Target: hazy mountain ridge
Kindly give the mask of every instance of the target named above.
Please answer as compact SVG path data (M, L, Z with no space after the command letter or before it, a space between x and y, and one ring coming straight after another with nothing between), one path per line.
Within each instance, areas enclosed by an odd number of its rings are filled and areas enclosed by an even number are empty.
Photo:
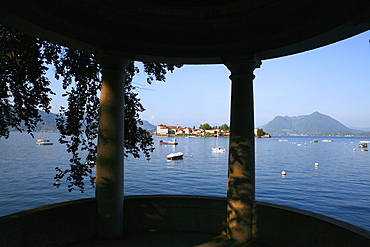
M353 135L370 136L370 132L363 131L351 129L347 127L338 121L327 115L322 114L318 112L315 112L309 115L296 116L292 117L286 116L277 116L271 121L262 127L264 130L272 135L339 135L337 136Z
M273 136L282 135L296 135L329 136L363 136L370 137L370 132L368 131L351 129L327 115L322 114L318 112L315 112L309 115L293 116L277 116L265 125L261 126L263 130ZM45 122L45 131L57 132L56 121L55 121L57 114L53 113L48 114L44 112L40 111L40 114ZM142 120L143 125L138 126L152 133L156 131L156 126L150 123L146 120ZM36 129L36 131L40 131L44 125L40 123Z
M146 120L142 120L143 124L144 125L140 125L138 126L150 132L156 131L157 128L158 127L150 123Z
M56 126L56 118L57 114L53 113L49 113L49 114L43 111L39 111L39 113L44 121L45 125L42 122L38 124L37 128L36 126L36 131L41 131L44 126L44 130L50 132L57 132L58 130Z
M56 120L57 114L53 113L49 113L49 114L43 111L39 111L39 113L44 121L45 123L45 125L42 124L44 123L39 123L35 131L41 131L44 126L44 130L48 132L58 132L58 130L56 126ZM154 125L145 120L142 120L143 124L138 126L150 132L151 132L155 131L157 127Z

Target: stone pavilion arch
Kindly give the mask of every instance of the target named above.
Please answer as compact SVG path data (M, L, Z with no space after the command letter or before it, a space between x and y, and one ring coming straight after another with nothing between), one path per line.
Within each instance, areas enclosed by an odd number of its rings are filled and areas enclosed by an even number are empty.
M144 0L136 1L132 0L110 1L90 0L80 1L66 0L56 1L36 0L32 1L16 0L4 0L0 12L0 23L32 36L95 54L103 69L103 83L101 95L101 113L99 129L96 194L96 200L85 200L51 208L91 208L89 219L96 217L97 221L78 237L72 237L66 232L60 242L65 243L89 239L96 237L112 239L120 237L127 232L145 231L144 223L160 230L204 232L208 230L224 232L226 247L229 240L243 243L256 242L272 245L307 246L311 243L335 246L353 243L358 246L369 243L370 233L362 229L350 229L346 224L311 213L255 201L255 175L253 89L254 70L262 66L263 60L280 57L317 48L355 35L370 29L370 2L366 0L338 1L331 0L273 1L244 0L184 1L180 2L164 0L152 1ZM124 70L130 61L161 62L183 64L223 64L230 70L231 90L231 99L228 195L226 199L198 197L147 197L125 198L123 192L123 140L124 109L123 94ZM164 208L173 206L169 215L161 222L150 221L139 209L144 210L149 205L159 205ZM22 244L26 236L32 238L30 229L20 230L16 222L6 219L6 224L14 225L8 234L10 240ZM216 212L199 224L195 224L191 219L211 210ZM58 244L40 236L36 242L45 245ZM134 212L141 220L138 224L127 212ZM182 218L188 218L183 227L175 224ZM219 211L223 211L225 226L221 223ZM298 237L290 237L291 230L299 232ZM33 214L20 218L20 222L28 220ZM271 222L281 220L282 224L277 227ZM278 216L291 218L289 223ZM193 210L178 209L185 205ZM71 225L84 223L74 221ZM45 220L44 227L51 223ZM319 228L318 234L311 232ZM0 238L6 238L4 232Z

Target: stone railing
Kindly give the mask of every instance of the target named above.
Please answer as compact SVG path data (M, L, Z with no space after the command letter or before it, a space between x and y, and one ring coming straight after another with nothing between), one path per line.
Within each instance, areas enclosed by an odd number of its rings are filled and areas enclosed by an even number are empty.
M253 241L273 246L370 246L370 232L366 230L338 220L318 214L284 206L261 202L256 202L253 206ZM129 196L125 197L124 225L125 233L146 232L150 231L157 232L163 231L213 233L218 234L223 233L225 226L227 202L225 198L200 196L154 195L147 196ZM94 239L96 235L96 213L97 207L96 200L92 198L60 203L24 211L0 218L0 240L1 246L52 246Z

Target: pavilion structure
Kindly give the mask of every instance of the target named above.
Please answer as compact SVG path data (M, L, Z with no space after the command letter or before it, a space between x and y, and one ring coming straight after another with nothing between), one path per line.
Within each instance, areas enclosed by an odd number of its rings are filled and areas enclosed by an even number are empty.
M270 245L284 245L286 240L294 246L310 246L313 242L318 245L337 246L353 243L358 246L369 242L370 232L306 212L255 202L255 167L253 89L254 70L262 66L262 61L306 51L320 47L342 40L370 29L370 2L366 0L336 1L308 0L215 0L211 1L127 0L116 1L86 0L82 1L68 0L55 1L37 0L4 0L0 9L0 23L32 36L95 54L102 67L101 113L99 127L96 194L94 202L81 202L93 208L97 206L93 233L81 234L80 239L95 237L112 239L123 236L130 229L157 229L187 231L201 231L215 227L198 222L189 223L187 230L174 221L191 221L191 217L203 210L206 214L213 210L224 208L224 222L219 222L224 236L238 243L261 242ZM124 71L130 61L159 62L181 64L223 64L230 70L231 90L230 136L227 199L216 203L217 199L204 202L208 198L200 197L185 198L157 197L125 198L123 193L124 169L123 149L124 99L123 95ZM141 204L143 210L156 203L164 208L177 204L170 211L182 206L193 209L182 211L185 216L180 219L167 219L172 225L166 227L163 222L152 221L138 210ZM20 234L9 231L8 236L13 236L13 241L21 239ZM217 217L210 216L203 221L215 222ZM138 216L140 224L135 225L133 214ZM307 228L299 232L300 227L305 224ZM9 224L17 224L7 218ZM167 218L163 210L162 218ZM77 236L70 241L78 241ZM71 236L65 233L65 239Z

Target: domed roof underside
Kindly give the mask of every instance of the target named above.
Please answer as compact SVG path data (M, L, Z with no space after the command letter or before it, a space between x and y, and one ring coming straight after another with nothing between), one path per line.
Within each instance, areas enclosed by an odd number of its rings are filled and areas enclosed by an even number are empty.
M303 0L299 1L287 0L229 0L197 1L191 0L182 2L163 0L152 1L146 0L86 0L82 1L68 0L53 1L41 0L5 0L0 10L0 22L31 35L74 48L82 49L89 52L95 52L101 49L115 51L136 60L181 63L218 63L235 56L252 56L257 54L262 60L296 53L325 45L354 35L369 29L370 0L337 1L331 0Z

